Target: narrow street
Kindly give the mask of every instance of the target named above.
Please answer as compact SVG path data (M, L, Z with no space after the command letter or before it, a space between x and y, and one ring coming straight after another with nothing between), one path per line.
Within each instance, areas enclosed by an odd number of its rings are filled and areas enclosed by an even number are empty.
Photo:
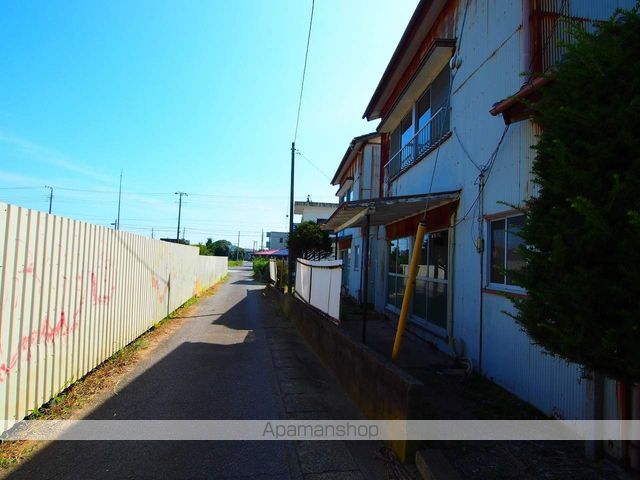
M262 293L263 286L252 279L250 266L230 270L229 277L215 295L204 298L195 305L182 325L143 359L106 400L96 405L85 419L279 419L358 418L358 413L334 381L328 375L288 321L277 315L276 309ZM377 478L381 475L380 466L373 459L378 445L372 442L232 442L162 441L64 442L51 442L10 474L7 478L70 478L87 479L110 478L146 478L353 479Z

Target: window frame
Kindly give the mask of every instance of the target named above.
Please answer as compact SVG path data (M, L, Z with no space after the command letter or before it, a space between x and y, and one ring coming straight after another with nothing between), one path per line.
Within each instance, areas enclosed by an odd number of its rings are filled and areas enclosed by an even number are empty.
M519 217L524 217L523 213L516 211L509 211L485 217L485 240L486 238L484 285L486 289L509 293L523 294L527 292L523 287L516 285L507 283L507 273L503 273L503 283L497 283L492 280L492 254L493 248L492 227L495 222L503 222L504 228L504 251L502 268L506 270L509 250L508 245L509 230L508 225L508 219Z
M453 316L453 283L454 265L455 229L450 226L427 232L425 236L442 232L447 232L447 279L434 279L427 277L416 277L416 280L421 280L444 284L447 286L447 310L446 327L442 328L436 324L414 314L415 290L411 303L408 315L411 324L427 334L445 341L447 341L452 334ZM389 290L389 284L388 280L389 276L396 278L406 278L404 274L390 272L390 263L391 259L390 246L393 242L400 239L387 240L387 250L385 282L385 308L396 314L400 314L400 308L388 302ZM408 238L409 252L409 260L412 258L415 241L415 235L400 238Z
M444 101L436 106L433 101L433 88L438 78L447 70L449 71L448 75L450 80L451 72L448 62L433 79L418 98L417 100L413 101L410 108L401 119L390 135L393 139L390 143L390 149L389 156L392 157L411 142L403 142L403 134L407 131L402 128L404 123L409 119L410 120L411 140L417 135L421 128L427 125L442 107L451 109L451 91L448 91L448 96ZM418 110L419 104L428 94L429 98L429 117L423 126L420 126ZM447 131L451 131L451 127L449 123Z

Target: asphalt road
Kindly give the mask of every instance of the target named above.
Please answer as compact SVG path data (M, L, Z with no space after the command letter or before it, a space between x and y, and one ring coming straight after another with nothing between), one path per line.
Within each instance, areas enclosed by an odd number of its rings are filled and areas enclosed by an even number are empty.
M353 418L357 414L350 403L287 321L278 316L274 307L262 293L263 286L253 281L249 268L231 270L229 279L215 295L201 300L183 324L137 365L114 394L109 396L84 418L91 419L271 419L294 418ZM301 478L310 480L375 478L382 474L372 466L375 445L370 443L318 442L104 441L59 441L50 443L10 474L8 478L42 479L165 478L278 479Z

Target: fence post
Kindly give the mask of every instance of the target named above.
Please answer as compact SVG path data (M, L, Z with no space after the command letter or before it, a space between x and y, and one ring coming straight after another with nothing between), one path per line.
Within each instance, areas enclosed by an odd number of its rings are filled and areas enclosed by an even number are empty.
M310 273L309 286L309 295L308 302L311 306L312 304L311 300L312 288L313 270L314 270L312 266L309 266Z

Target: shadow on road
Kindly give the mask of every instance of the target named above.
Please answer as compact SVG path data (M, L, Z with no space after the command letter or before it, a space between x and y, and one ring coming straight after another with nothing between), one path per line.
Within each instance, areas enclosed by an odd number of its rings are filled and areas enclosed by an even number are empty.
M84 419L153 419L157 420L180 419L258 419L281 418L274 389L274 374L270 369L269 353L259 319L262 309L259 303L260 290L247 290L247 296L211 323L207 318L212 315L195 315L164 341L187 338L162 358L159 349L149 354L160 357L124 387L89 413ZM9 478L82 478L221 478L233 476L256 476L260 478L289 478L285 443L279 442L145 441L128 441L60 441L51 443L10 474ZM219 299L208 307L219 311L224 300ZM240 285L257 283L243 280Z

